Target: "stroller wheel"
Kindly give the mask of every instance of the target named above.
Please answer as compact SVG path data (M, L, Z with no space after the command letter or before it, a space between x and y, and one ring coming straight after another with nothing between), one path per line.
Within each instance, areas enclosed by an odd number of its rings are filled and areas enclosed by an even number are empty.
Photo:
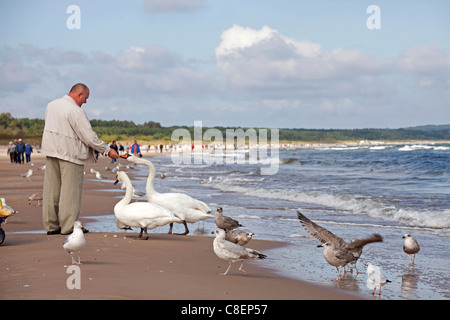
M0 245L4 242L5 238L5 234L4 230L0 227Z

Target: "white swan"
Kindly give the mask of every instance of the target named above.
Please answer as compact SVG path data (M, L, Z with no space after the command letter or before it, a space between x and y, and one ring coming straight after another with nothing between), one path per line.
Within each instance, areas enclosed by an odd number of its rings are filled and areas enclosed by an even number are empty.
M148 238L147 230L175 222L181 222L181 220L173 214L170 211L159 206L148 202L136 202L130 203L133 191L133 187L127 174L122 171L118 171L115 183L116 185L121 180L126 186L126 193L123 199L116 204L114 208L114 213L117 219L123 224L129 227L139 227L141 230L139 237L142 237L142 233L145 232L147 240Z
M182 193L158 193L154 188L155 169L153 165L149 160L137 157L131 154L122 155L120 156L131 162L138 164L145 164L149 169L149 174L147 179L146 190L147 200L150 202L165 208L181 219L185 227L185 232L181 234L184 235L190 233L186 223L193 223L210 218L214 218L214 216L209 214L211 211L209 207L203 202ZM170 225L169 234L172 234L173 223Z

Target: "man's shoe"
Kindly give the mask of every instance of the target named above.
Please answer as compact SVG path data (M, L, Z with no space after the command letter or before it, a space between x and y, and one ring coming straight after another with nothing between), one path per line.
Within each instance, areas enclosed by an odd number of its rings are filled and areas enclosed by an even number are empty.
M47 235L56 235L61 234L61 228L56 229L58 230L53 231L49 231L48 230Z

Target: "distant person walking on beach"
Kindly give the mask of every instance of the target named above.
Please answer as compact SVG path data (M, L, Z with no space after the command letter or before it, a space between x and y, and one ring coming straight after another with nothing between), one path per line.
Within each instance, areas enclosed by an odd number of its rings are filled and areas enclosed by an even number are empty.
M140 152L140 147L137 143L136 139L131 147L131 153L132 153L139 156L140 157L142 157L141 150Z
M9 142L9 146L7 150L7 154L9 154L10 158L11 164L14 164L15 162L16 151L16 147L14 143L13 145L13 142Z
M31 160L31 154L33 151L33 149L31 145L27 142L25 146L25 151L26 161L28 164Z
M17 161L20 165L20 163L24 163L25 161L24 162L25 145L22 141L22 139L19 139L19 141L16 146L16 153Z
M110 144L110 148L115 150L117 154L118 153L119 155L119 152L117 144L115 140L113 140L111 146ZM111 163L115 163L116 161L116 159L112 158L112 159Z
M43 225L48 235L72 233L74 224L78 219L81 205L81 199L84 170L84 164L95 161L94 151L107 153L109 157L116 159L119 157L116 151L98 138L92 128L85 112L81 107L88 99L90 92L88 87L80 82L72 87L68 95L50 102L47 106L45 113L45 125L42 140L42 152L46 157L46 168L44 177L43 198Z

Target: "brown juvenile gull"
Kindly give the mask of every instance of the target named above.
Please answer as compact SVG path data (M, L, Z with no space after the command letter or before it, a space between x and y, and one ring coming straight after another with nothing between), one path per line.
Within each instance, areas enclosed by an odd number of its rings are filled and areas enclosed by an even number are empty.
M222 229L216 229L216 236L213 242L213 246L215 254L222 260L229 261L229 265L227 269L224 273L219 273L219 275L227 275L227 274L233 262L242 261L239 270L246 275L246 271L242 269L245 260L265 259L267 256L254 249L246 248L241 246L225 240L225 231Z
M28 199L29 204L30 206L32 201L37 201L37 206L39 207L41 204L42 199L43 201L42 193L35 193L31 195Z
M341 269L349 263L356 263L356 259L345 247L341 247L337 244L330 242L326 242L317 246L320 247L324 247L323 255L326 261L331 265L336 267L338 274L337 280L341 280Z
M356 271L359 273L356 267L356 263L360 256L361 256L363 247L368 244L374 242L382 242L382 237L376 233L371 236L363 239L352 239L349 243L345 242L342 238L335 235L331 232L315 223L310 220L299 211L297 209L297 214L298 218L307 232L314 237L323 245L328 242L328 250L325 246L324 255L325 255L326 250L328 254L328 260L325 256L325 258L330 264L336 266L337 268L339 267L335 264L330 263L329 259L331 259L330 254L331 247L338 251L341 256L344 253L339 250L343 250L350 253L354 259L343 258L349 261L345 264L350 263L354 264ZM340 278L340 273L339 273L338 278ZM338 273L340 270L338 269Z
M415 255L420 251L420 247L417 241L409 234L405 234L402 238L404 239L403 249L405 253L407 253L410 260L410 265L414 265ZM412 259L411 255L413 255Z
M214 218L216 224L218 228L228 231L236 228L242 226L238 221L231 218L223 215L223 208L219 207L216 212Z
M226 240L231 242L242 246L247 244L252 238L256 236L253 232L247 231L238 228L228 231L226 231L226 235L225 238Z
M82 224L78 221L77 220L74 224L73 232L66 237L64 242L63 247L69 254L70 255L72 260L72 264L81 264L80 259L80 252L82 248L86 245L86 242L82 228ZM78 253L78 262L74 259L72 254L77 251Z

